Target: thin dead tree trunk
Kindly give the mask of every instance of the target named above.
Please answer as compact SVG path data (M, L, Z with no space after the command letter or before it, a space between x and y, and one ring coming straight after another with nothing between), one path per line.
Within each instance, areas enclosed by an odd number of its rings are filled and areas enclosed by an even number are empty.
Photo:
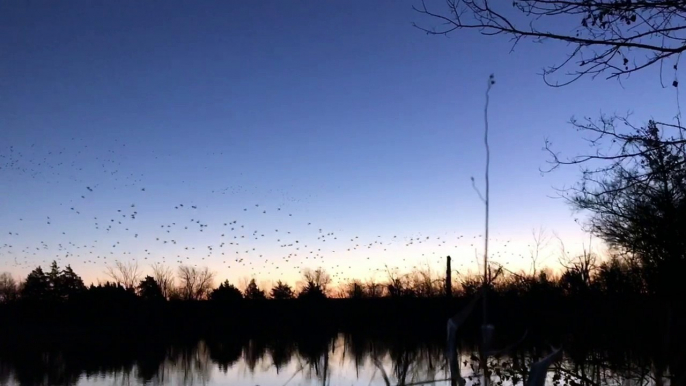
M484 251L483 262L484 268L483 291L483 299L482 344L482 363L484 386L488 386L488 353L491 337L491 330L488 321L487 292L488 290L488 257L489 235L489 211L490 189L489 173L490 169L490 148L488 140L489 129L488 122L488 117L489 95L491 87L495 83L493 75L489 75L486 93L486 99L484 111L484 143L486 151L485 184L485 196L483 200L485 204L485 222L484 245Z

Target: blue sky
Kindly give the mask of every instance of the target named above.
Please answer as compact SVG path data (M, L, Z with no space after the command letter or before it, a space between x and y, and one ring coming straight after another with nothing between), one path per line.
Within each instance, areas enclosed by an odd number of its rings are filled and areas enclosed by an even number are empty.
M653 117L668 121L676 114L675 88L662 88L655 68L619 82L585 79L564 88L549 88L538 74L542 67L561 61L568 47L550 41L543 44L520 43L512 53L508 39L467 33L445 37L429 36L412 27L412 22L434 23L412 11L413 1L372 1L222 2L218 1L2 2L0 8L0 156L19 162L0 170L0 268L23 276L36 265L54 259L71 265L89 281L103 276L104 265L119 260L208 265L224 280L256 276L262 280L295 279L301 268L323 266L339 277L367 277L387 265L407 269L451 253L475 271L474 250L483 227L483 209L470 183L472 175L482 184L484 152L482 142L484 95L488 75L495 73L490 109L492 161L492 231L503 262L518 270L525 260L505 256L523 254L532 228L543 226L560 234L570 245L583 241L573 214L552 188L575 183L579 172L573 168L543 175L538 170L546 165L543 140L549 137L561 152L572 155L585 150L579 136L566 122L573 116L632 111L637 122ZM222 223L243 224L230 235ZM229 243L242 237L245 242L229 251Z

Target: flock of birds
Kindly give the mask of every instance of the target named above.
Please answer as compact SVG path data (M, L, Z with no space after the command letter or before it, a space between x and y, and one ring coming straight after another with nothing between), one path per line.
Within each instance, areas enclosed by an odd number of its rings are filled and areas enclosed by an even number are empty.
M325 268L335 285L352 279L385 278L389 269L405 272L429 267L438 273L444 271L445 255L453 255L453 268L463 273L478 270L477 256L483 245L482 235L465 236L452 232L428 235L421 232L364 234L338 228L327 223L335 221L309 219L305 208L310 197L296 198L284 189L262 189L239 184L228 186L204 186L193 181L161 182L138 171L124 143L114 142L112 148L96 148L73 137L70 142L59 148L51 149L31 145L0 148L0 179L6 182L3 186L5 201L0 204L0 268L23 276L38 265L46 267L55 259L61 267L69 264L89 282L104 278L104 270L116 261L136 262L143 267L157 263L174 267L178 265L206 266L217 272L218 279L236 282L240 278L294 281L304 269ZM527 259L526 253L511 253L511 241L492 239L492 259L506 265Z

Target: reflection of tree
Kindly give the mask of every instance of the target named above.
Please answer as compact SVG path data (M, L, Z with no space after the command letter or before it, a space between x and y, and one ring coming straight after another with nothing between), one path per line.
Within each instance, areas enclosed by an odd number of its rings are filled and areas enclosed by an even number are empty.
M208 340L208 346L210 350L210 358L218 367L224 374L240 360L244 344L244 341L226 340Z
M360 368L365 365L365 361L367 357L374 358L378 358L378 352L376 352L374 344L359 334L345 334L343 340L344 360L347 356L354 364L356 371L359 371Z
M178 382L183 385L193 385L197 383L204 385L208 383L210 379L212 367L212 363L210 359L210 353L208 348L204 341L199 341L196 346L173 347L169 352L169 357L167 362L167 366L172 369L177 378Z
M79 379L80 371L69 365L61 353L17 353L13 364L15 378L18 384L32 386L71 385L75 385Z
M315 380L317 384L336 384L338 376L366 377L365 370L374 369L375 363L379 363L390 384L399 385L444 380L450 376L444 358L443 339L406 335L369 336L363 333L338 335L320 333L267 335L242 333L240 338L213 338L206 342L189 340L184 344L172 344L163 340L133 341L124 342L117 339L90 337L78 341L65 339L53 344L0 344L0 384L74 386L82 377L105 378L112 384L137 384L158 385L175 384L192 385L209 383L211 370L216 366L222 371L238 370L241 362L251 373L274 372L281 374L290 361L298 363L294 377ZM675 357L683 359L683 354L666 357L655 356L656 349L614 339L593 342L589 339L566 344L564 360L552 366L546 375L558 386L594 386L617 384L628 386L664 383L674 385L680 375ZM523 346L505 356L489 358L492 385L527 384L531 365L550 353L548 346L528 342L530 346ZM473 344L464 343L460 363L462 376L467 379L479 372L479 358L470 354L476 351ZM377 383L381 372L377 370L374 376ZM341 373L347 367L355 374ZM97 340L97 345L87 344ZM480 381L471 377L472 383ZM36 336L36 343L43 337Z
M327 335L321 335L319 336L312 336L297 342L297 351L303 370L303 376L307 379L317 379L322 381L322 384L326 384L326 380L329 374L329 350L332 345L334 337Z
M166 349L163 345L155 344L144 345L142 351L137 356L135 363L137 373L137 377L142 383L160 385L165 384L164 374L163 370L167 352Z
M273 364L278 375L281 368L287 366L290 362L295 352L295 346L292 342L287 340L278 339L268 345L268 350Z
M264 340L259 338L255 339L250 339L247 345L244 350L243 358L250 372L254 372L257 365L261 363L266 354L266 344Z

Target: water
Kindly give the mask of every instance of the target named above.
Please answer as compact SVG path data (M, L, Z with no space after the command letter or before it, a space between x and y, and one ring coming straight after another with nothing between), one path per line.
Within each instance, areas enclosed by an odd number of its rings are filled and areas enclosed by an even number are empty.
M121 346L96 342L90 347L55 347L38 350L22 348L0 354L0 385L240 385L354 385L375 386L423 384L450 385L441 342L402 342L398 340L377 340L341 334L327 337L314 336L304 339L240 339L232 341L156 342ZM569 354L548 373L548 385L612 385L631 386L656 384L655 379L667 377L669 373L640 355L594 351L590 350L579 357L579 351ZM520 384L526 378L530 364L550 351L542 346L523 346L500 357L489 359L489 368L493 371L491 384L498 386ZM480 371L477 351L463 346L460 351L461 376L465 378L468 385L480 385L481 379L473 374Z

